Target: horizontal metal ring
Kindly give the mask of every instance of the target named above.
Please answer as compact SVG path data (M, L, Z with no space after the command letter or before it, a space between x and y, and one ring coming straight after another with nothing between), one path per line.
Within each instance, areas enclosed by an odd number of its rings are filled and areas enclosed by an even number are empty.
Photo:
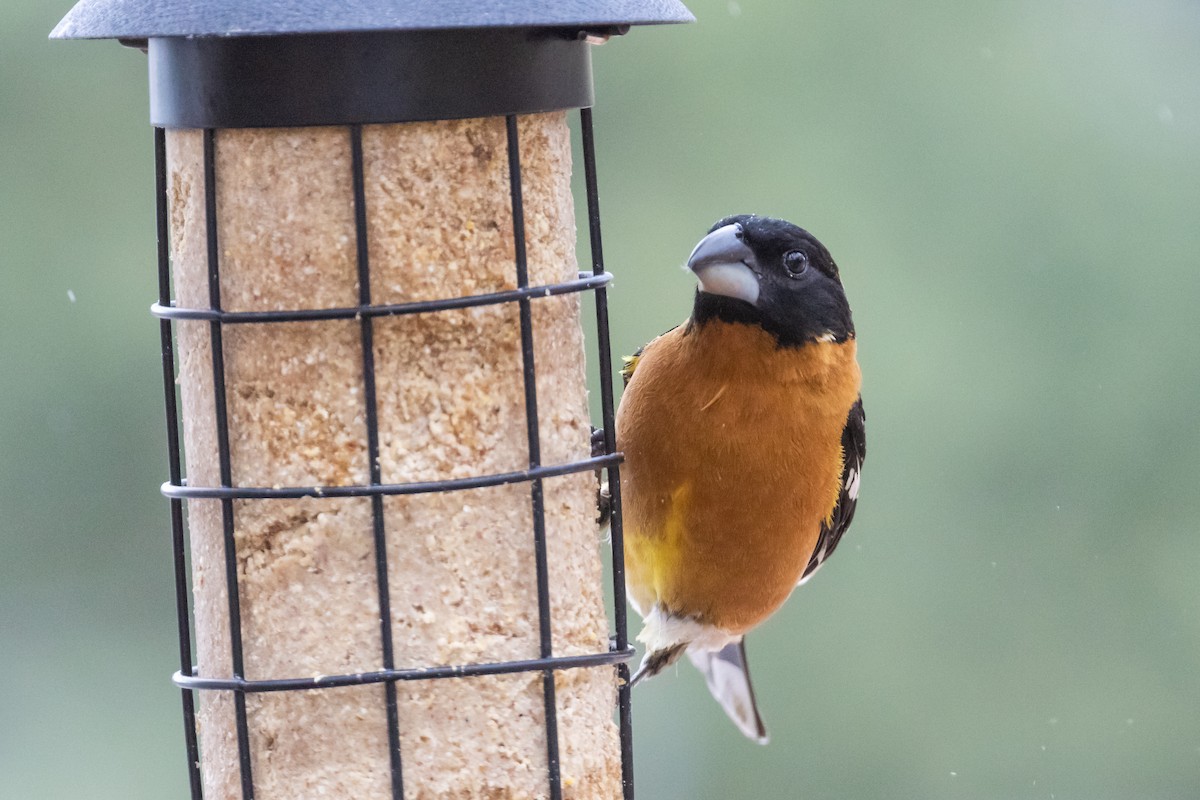
M398 316L515 302L522 300L588 291L608 285L613 276L606 272L598 275L580 271L578 279L566 282L471 296L394 304L368 305L319 309L302 309L271 311L247 311L235 312L212 309L166 306L159 303L152 304L151 313L161 319L215 321L225 324L318 321Z
M539 467L520 471L446 480L374 485L283 487L195 487L167 482L161 486L162 494L171 499L291 499L307 497L334 498L405 495L466 490L518 483L605 468L621 463L624 455L620 452L563 464Z
M184 676L180 671L171 676L174 684L185 690L221 690L254 693L324 689L390 682L474 677L551 670L560 670L613 665L629 661L635 652L631 646L623 650L613 650L602 653L478 664L399 669L336 675L318 675L311 678L293 678L262 680L250 680L242 678L212 678L196 676Z

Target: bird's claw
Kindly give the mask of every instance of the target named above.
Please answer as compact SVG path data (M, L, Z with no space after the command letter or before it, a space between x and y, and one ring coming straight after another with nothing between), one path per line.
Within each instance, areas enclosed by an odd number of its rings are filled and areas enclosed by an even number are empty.
M591 440L591 457L596 458L607 455L606 438L605 432L603 428L592 427Z

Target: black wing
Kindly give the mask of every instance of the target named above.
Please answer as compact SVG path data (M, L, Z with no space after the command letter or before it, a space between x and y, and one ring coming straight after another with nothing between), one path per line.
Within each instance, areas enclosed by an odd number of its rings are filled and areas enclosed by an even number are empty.
M623 386L627 386L634 373L645 350L653 344L657 339L663 337L680 326L675 326L641 347L632 355L623 357L620 373L623 380Z
M622 359L622 366L620 372L623 382L623 386L627 386L635 371L646 346L642 345L632 356L624 356Z
M865 460L865 416L861 396L851 408L842 435L843 468L838 500L828 524L822 524L817 544L800 580L801 584L811 577L834 551L853 520L856 507L862 467Z

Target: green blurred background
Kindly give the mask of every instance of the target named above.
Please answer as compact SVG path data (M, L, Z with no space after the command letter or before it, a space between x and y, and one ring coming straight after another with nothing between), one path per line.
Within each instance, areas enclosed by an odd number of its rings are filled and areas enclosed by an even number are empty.
M636 30L596 51L598 147L607 266L618 275L612 295L615 349L626 353L687 315L692 281L677 268L710 222L748 210L787 217L813 230L835 253L857 315L870 448L858 517L837 558L749 641L772 744L763 749L741 740L688 667L638 689L635 702L638 792L640 798L1196 798L1200 793L1200 423L1200 7L1195 2L799 3L788 0L692 0L698 25ZM177 665L166 504L156 490L166 471L156 342L151 144L144 57L113 44L49 43L45 37L70 2L5 0L0 18L0 798L184 798L186 781L178 695L167 678Z

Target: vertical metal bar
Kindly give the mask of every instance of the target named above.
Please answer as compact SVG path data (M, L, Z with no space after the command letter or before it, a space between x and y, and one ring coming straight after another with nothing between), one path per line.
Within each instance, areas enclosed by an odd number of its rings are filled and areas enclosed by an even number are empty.
M193 676L189 599L182 500L171 499L170 506L174 564L175 592L181 675ZM165 129L156 127L154 131L155 171L155 206L156 210L159 305L170 305L171 297ZM174 348L172 322L167 319L160 319L160 340L163 375L170 483L180 485L182 477L180 451L178 409L176 394ZM189 780L193 800L201 800L202 794L193 691L181 689Z
M244 678L244 669L233 499L222 499L225 571L228 599L232 670L235 678ZM210 308L221 310L215 157L215 130L205 127L203 136L204 156L207 253ZM232 487L232 476L223 348L223 333L220 321L214 319L210 324L210 332L218 456L221 487ZM236 689L233 696L234 702L243 800L253 800L253 785L245 693Z
M621 499L620 471L617 465L608 467L608 482L611 501L610 534L614 588L614 610L616 630L616 647L621 651L628 647L627 615ZM606 288L602 286L595 290L602 414L606 454L616 453L616 440L611 347ZM584 107L580 110L590 244L593 272L598 275L604 272L592 118L592 109ZM628 665L622 662L618 667L620 686L618 697L623 789L625 800L634 800L631 703Z
M552 635L545 522L543 484L541 478L531 481L531 493L538 600L540 640L540 658L552 657ZM540 444L531 306L528 297L519 300L519 310L526 414L530 468L540 467ZM519 289L529 286L527 263L517 120L516 115L508 115L506 119L508 156L517 281ZM561 800L562 795L557 724L554 674L552 669L545 669L543 675L550 800Z
M361 124L350 126L359 293L359 305L368 306L371 302L371 293ZM371 496L376 572L381 630L381 643L383 667L388 670L395 669L383 496L376 494ZM382 479L379 458L379 442L373 338L373 318L360 315L365 410L370 482L372 486L379 486ZM396 685L390 681L384 683L393 799L403 800L403 786Z

